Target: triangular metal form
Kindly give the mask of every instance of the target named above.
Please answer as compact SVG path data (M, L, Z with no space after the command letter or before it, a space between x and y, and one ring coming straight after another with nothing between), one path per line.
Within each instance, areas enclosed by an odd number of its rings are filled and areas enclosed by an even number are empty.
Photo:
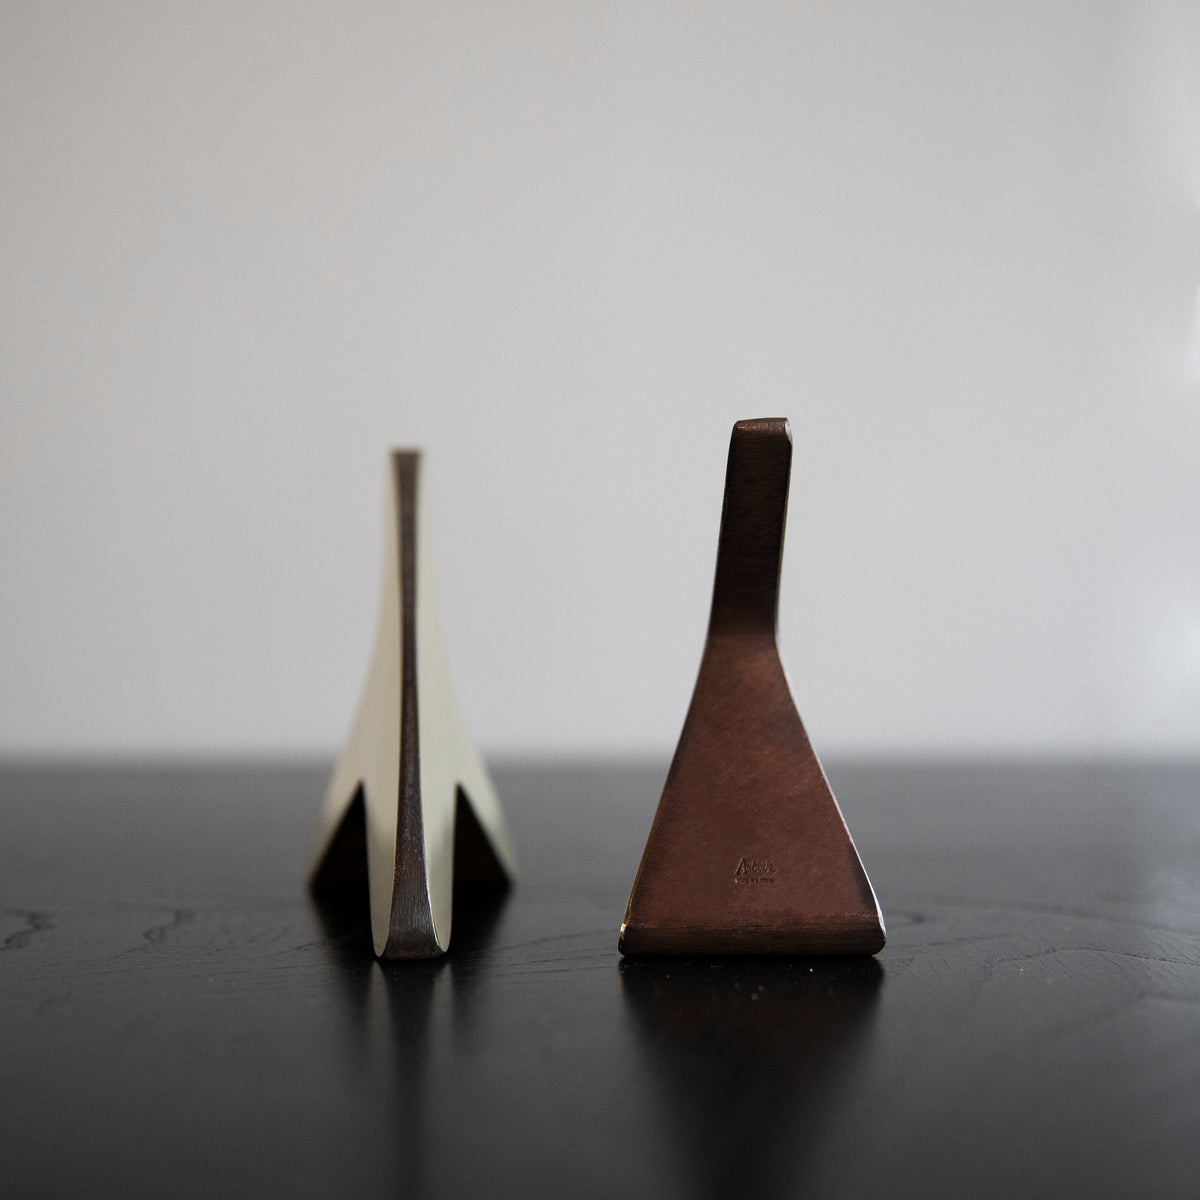
M384 571L375 645L354 724L329 784L314 844L310 881L317 892L366 876L375 954L385 958L430 958L444 953L450 944L455 881L503 882L513 877L514 860L509 835L493 784L466 734L447 677L438 622L427 507L423 500L422 463L419 452L396 450L390 456L385 525Z
M790 426L783 418L738 421L731 437L710 626L694 694L631 893L618 944L623 954L772 954L805 955L872 954L884 947L883 916L839 809L792 700L776 643L777 606L792 449Z

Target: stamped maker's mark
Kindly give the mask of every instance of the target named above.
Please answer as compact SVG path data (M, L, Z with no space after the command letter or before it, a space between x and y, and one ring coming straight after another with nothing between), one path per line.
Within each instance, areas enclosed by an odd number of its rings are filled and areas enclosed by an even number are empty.
M775 883L776 868L770 859L743 857L739 859L732 881L737 885L769 885Z

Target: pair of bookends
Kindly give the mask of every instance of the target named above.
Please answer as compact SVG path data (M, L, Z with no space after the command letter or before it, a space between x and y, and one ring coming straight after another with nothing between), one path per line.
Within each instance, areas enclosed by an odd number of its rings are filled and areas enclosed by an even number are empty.
M621 926L619 948L625 955L874 954L885 942L881 913L844 821L793 703L776 644L777 609L792 448L787 420L765 419L737 423L730 446L709 631L696 687ZM317 892L368 883L374 950L384 958L428 958L444 953L450 942L455 881L505 884L513 875L513 850L494 788L466 734L448 684L438 628L420 454L398 451L391 455L382 594L375 646L356 718L328 789L317 834L310 881Z

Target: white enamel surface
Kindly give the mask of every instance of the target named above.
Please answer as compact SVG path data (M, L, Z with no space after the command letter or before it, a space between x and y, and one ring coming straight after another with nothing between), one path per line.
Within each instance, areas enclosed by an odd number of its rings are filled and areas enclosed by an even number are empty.
M389 463L383 510L383 539L381 581L375 641L353 724L327 789L313 850L314 864L340 822L347 805L359 784L363 784L367 825L367 847L372 931L376 954L382 954L387 941L395 870L399 788L402 646L398 528L398 506Z
M448 649L471 731L488 754L671 753L703 643L728 432L740 416L789 415L797 443L780 628L800 710L821 753L1184 752L1200 751L1200 469L1200 102L1200 5L1188 2L822 3L499 3L219 4L54 0L0 4L0 752L334 754L358 694L375 618L377 462L387 445L416 444L430 452Z
M416 555L416 663L418 780L426 871L420 887L427 895L437 949L448 949L452 930L453 859L458 786L462 786L503 867L514 877L515 863L510 837L493 785L463 725L449 681L442 644L433 563L433 536L425 484L426 466L419 462L416 471L415 503ZM401 673L403 665L401 548L398 519L402 511L390 460L386 483L382 585L375 643L354 722L328 787L313 849L315 865L359 784L363 783L367 818L371 919L376 954L383 954L388 945L395 879L401 752Z
M513 876L515 865L510 838L492 783L465 730L445 664L434 565L432 523L425 480L427 468L423 463L418 473L417 594L417 653L421 788L424 805L424 830L432 917L438 942L445 948L449 940L452 914L453 846L458 784L462 784L503 865Z

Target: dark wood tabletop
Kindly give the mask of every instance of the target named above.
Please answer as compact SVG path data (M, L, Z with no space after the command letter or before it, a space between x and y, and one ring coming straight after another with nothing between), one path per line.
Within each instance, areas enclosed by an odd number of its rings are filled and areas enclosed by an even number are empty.
M494 770L520 857L521 878L500 904L456 908L451 954L440 961L377 963L364 907L318 908L302 886L306 851L326 773L325 764L0 767L0 1196L850 1197L1186 1197L1200 1194L1200 764L829 764L831 781L886 916L888 943L877 959L621 959L616 934L665 775L666 762L639 765L513 764Z

